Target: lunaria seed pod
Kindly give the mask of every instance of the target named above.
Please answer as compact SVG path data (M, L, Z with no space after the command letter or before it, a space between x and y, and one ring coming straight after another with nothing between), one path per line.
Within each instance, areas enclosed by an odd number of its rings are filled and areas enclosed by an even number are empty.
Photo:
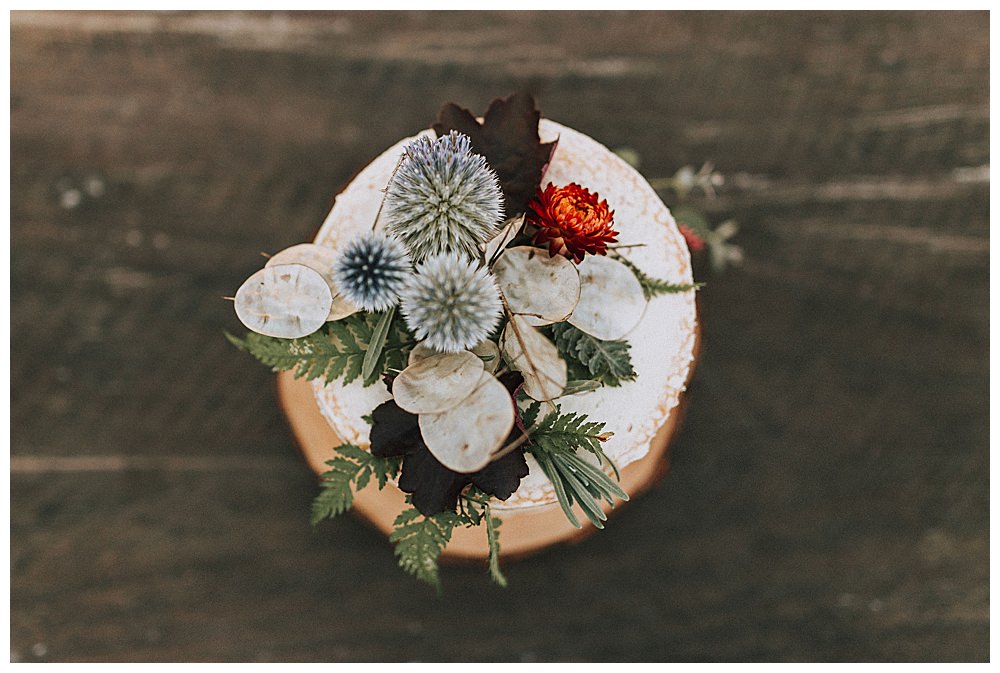
M299 338L315 332L326 322L333 301L331 291L326 281L319 272L300 264L287 264L266 267L251 275L237 291L234 304L237 316L246 327L257 333L280 338Z

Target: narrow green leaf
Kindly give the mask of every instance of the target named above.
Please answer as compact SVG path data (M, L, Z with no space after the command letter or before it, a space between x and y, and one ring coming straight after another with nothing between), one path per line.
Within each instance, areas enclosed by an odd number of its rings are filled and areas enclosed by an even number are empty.
M564 513L571 524L576 528L583 528L572 509L572 501L569 497L565 486L561 477L557 474L555 466L547 456L543 456L533 452L537 461L541 467L546 476L553 485L559 503Z
M373 332L364 356L361 372L362 379L368 380L374 373L386 342L390 326L396 313L396 306L394 305L382 314Z
M628 494L613 480L606 474L598 468L591 464L581 457L576 455L566 456L579 471L588 475L592 483L598 484L602 489L615 496L623 500L627 501L629 498Z
M563 396L588 392L599 389L601 385L600 381L590 380L571 380L573 381L568 381L563 393Z
M596 527L600 529L604 529L603 522L607 517L602 510L596 500L586 487L572 470L562 470L561 475L566 484L567 490L574 493L576 499L587 516Z

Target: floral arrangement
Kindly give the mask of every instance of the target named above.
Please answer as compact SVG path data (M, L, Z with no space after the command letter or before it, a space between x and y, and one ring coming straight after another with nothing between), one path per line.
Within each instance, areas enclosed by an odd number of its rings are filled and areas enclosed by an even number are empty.
M334 249L312 244L295 245L274 255L240 287L234 298L237 316L250 331L243 339L226 335L236 345L275 370L292 370L296 376L385 386L393 397L370 411L370 447L345 444L334 448L313 507L313 523L349 510L356 492L375 480L378 488L400 488L409 507L399 515L391 536L400 565L417 578L439 586L438 559L457 526L482 526L488 539L490 576L501 586L506 583L499 566L499 520L491 505L509 499L529 472L525 454L533 456L551 483L568 522L580 528L573 504L599 529L607 517L601 505L629 499L618 483L618 470L601 448L612 433L602 420L560 411L560 398L635 379L626 335L642 318L647 302L657 294L693 291L695 284L674 284L650 276L621 254L613 205L579 183L556 185L543 179L557 143L541 143L538 132L540 115L531 96L518 94L492 101L482 121L453 103L443 107L433 128L438 137L419 136L406 147L389 181L371 230Z

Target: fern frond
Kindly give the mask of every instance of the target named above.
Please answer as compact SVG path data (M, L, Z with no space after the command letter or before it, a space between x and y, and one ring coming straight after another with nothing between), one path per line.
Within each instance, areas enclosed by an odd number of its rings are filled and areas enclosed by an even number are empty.
M454 528L462 522L458 514L447 511L428 517L422 515L413 507L400 513L394 522L394 529L388 538L396 544L394 552L402 569L419 579L433 586L440 592L441 588L438 566L438 560L442 551L450 540Z
M556 405L556 411L547 415L538 422L530 433L532 444L546 451L557 453L574 451L578 448L583 448L596 454L601 453L600 443L603 438L604 423L589 421L586 415L575 413L562 414Z
M332 518L350 509L353 504L353 496L352 483L358 476L362 470L362 465L343 458L335 458L325 463L333 469L327 471L322 474L322 490L312 503L311 523L313 527L326 518Z
M366 487L373 475L376 479L380 490L385 486L389 479L397 475L401 464L401 458L377 458L367 451L350 444L344 444L332 449L337 455L326 463L331 469L321 474L321 491L312 504L311 522L313 526L325 519L334 517L350 509L353 505L354 493Z
M503 588L507 587L507 581L500 568L500 559L499 528L502 522L500 518L493 516L490 504L490 496L473 485L462 497L459 513L466 526L476 526L485 521L488 546L488 563L491 579L499 586Z
M614 257L630 269L636 277L642 288L644 295L647 300L659 295L683 293L703 287L705 283L673 283L660 279L652 277L643 272L632 262L620 254L614 253Z
M500 568L499 560L500 550L498 529L502 522L499 518L493 517L489 505L486 505L485 516L489 554L489 569L491 577L498 586L505 588L507 585L507 581Z
M373 340L380 316L376 314L357 313L337 321L329 322L314 334L296 339L282 339L249 332L243 340L226 333L226 338L239 349L249 353L275 371L292 371L295 377L310 380L321 378L327 383L341 378L347 384L361 377L366 351ZM406 329L402 319L391 320L383 344L370 374L364 378L364 386L372 385L387 370L405 368L408 354L414 343L413 337Z

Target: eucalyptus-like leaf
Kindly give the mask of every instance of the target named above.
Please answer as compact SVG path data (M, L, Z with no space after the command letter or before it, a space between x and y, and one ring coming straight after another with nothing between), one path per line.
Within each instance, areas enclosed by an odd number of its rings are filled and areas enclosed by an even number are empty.
M333 302L326 321L339 320L360 310L359 308L344 297L336 286L333 275L333 268L337 253L332 249L325 246L309 243L304 243L291 246L280 251L268 259L265 268L277 265L292 264L300 264L308 267L321 274L329 286L333 297Z
M563 394L567 381L567 368L566 363L553 343L528 323L524 316L511 315L502 335L501 344L502 351L515 368L519 370L524 378L524 392L533 399L543 401L555 399Z
M565 320L576 309L581 293L581 277L572 261L561 255L550 257L544 249L528 246L518 246L504 251L493 267L493 272L509 308L513 313L522 314L528 323L534 326L541 326Z
M453 353L438 353L417 361L406 368L393 380L393 396L398 406L408 412L418 414L439 413L451 409L467 398L477 388L484 373L481 359L470 351L461 351Z
M521 215L509 219L499 233L484 244L484 253L483 258L487 266L492 266L497 260L503 250L517 235L523 227L525 218L523 213Z
M588 255L579 265L581 288L579 302L569 317L568 322L583 331L601 340L614 340L622 338L638 324L645 311L647 303L642 287L632 271L624 264L608 257Z
M515 415L513 400L504 385L491 375L481 372L481 384L464 400L447 411L433 414L421 414L418 421L422 437L429 450L440 463L449 469L462 473L474 473L490 464L492 454L503 445L513 428Z
M306 336L316 331L326 322L333 300L331 291L325 279L319 272L300 264L285 264L266 267L251 275L237 291L234 302L237 315L241 322L252 331L268 336L291 339Z

